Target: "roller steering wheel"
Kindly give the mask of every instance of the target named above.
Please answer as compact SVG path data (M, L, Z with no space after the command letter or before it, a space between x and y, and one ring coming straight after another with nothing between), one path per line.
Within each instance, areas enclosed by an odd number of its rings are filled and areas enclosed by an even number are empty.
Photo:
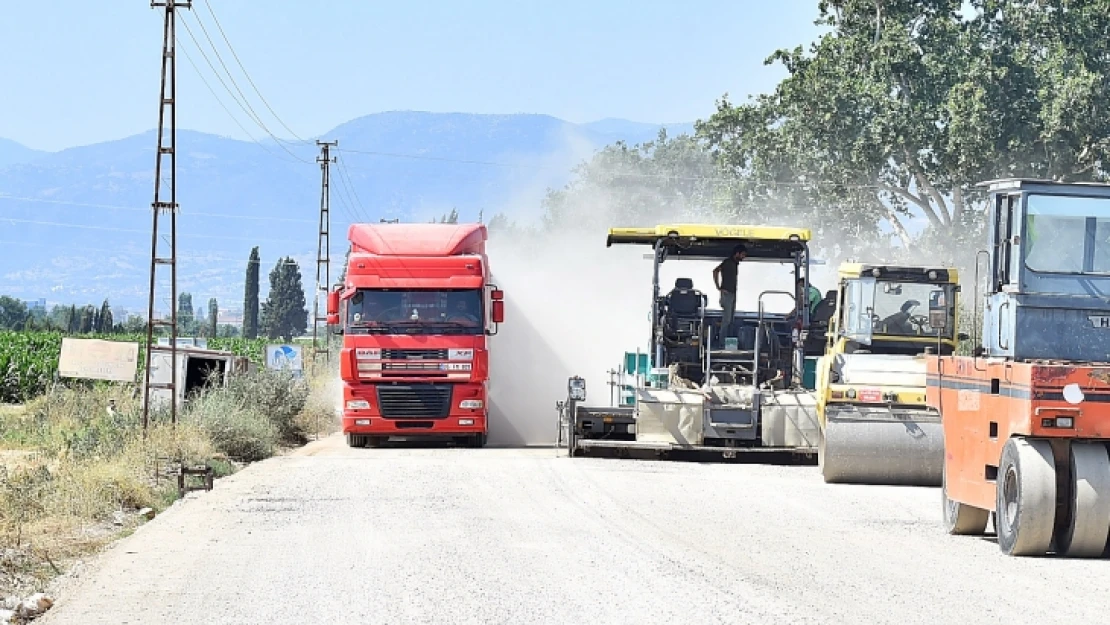
M916 331L920 334L925 334L925 328L930 326L928 317L924 315L911 315L908 320L911 325L916 326Z

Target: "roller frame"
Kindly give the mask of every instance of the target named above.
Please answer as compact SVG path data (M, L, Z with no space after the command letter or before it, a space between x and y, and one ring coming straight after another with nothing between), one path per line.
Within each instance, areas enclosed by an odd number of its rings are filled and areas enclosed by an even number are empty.
M825 404L819 463L826 483L847 483L885 485L941 486L944 461L943 430L939 413L930 409L837 403Z

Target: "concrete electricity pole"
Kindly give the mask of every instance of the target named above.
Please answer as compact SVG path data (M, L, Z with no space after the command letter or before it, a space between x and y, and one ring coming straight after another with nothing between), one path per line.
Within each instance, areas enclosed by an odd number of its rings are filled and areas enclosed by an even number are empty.
M313 319L313 362L316 363L316 357L322 354L326 362L330 357L330 336L327 329L327 315L320 315L320 303L321 293L326 299L330 286L330 170L330 164L337 160L330 156L330 147L337 147L338 141L327 142L317 140L317 144L321 149L321 156L316 158L321 167L321 199L319 217L317 261ZM321 333L321 322L323 322L323 328Z
M176 425L177 337L177 283L176 218L178 207L176 200L176 80L175 29L176 8L192 9L190 0L164 0L151 2L151 8L163 8L165 12L160 101L152 217L152 238L147 327L144 369L143 425L144 437L148 426L152 391L165 390L169 391L171 423ZM155 318L157 275L159 267L168 267L170 276L170 312L168 320ZM170 376L167 382L151 382L152 353L156 351L169 353ZM159 222L168 216L169 225L168 250L159 254ZM169 346L161 347L156 344L155 327L168 327L170 332ZM163 181L164 158L169 158L168 180ZM166 139L168 125L168 143Z

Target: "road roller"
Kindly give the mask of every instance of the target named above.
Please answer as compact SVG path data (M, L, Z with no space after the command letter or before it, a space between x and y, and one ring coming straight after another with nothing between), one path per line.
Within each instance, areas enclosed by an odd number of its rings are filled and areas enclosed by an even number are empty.
M1005 555L1022 556L1104 557L1110 531L1110 312L1110 185L1009 179L981 183L988 193L988 249L979 253L977 267L986 277L982 304L983 327L972 356L927 355L927 404L941 413L945 448L941 495L944 525L951 535L984 535L992 515L998 546Z
M969 338L958 332L958 271L952 267L898 266L850 262L839 265L835 312L828 323L826 351L817 364L816 396L821 434L818 460L826 483L938 486L942 485L943 441L940 413L926 406L926 352L953 355L959 340Z

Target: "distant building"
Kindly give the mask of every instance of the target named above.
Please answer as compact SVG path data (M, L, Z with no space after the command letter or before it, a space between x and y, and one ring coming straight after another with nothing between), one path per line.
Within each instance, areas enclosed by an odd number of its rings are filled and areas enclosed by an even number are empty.
M41 298L36 300L24 300L24 304L26 305L29 310L38 310L45 311L47 304L45 298Z
M242 325L244 316L242 311L234 310L230 310L218 309L218 324L225 325L231 325L238 326Z

